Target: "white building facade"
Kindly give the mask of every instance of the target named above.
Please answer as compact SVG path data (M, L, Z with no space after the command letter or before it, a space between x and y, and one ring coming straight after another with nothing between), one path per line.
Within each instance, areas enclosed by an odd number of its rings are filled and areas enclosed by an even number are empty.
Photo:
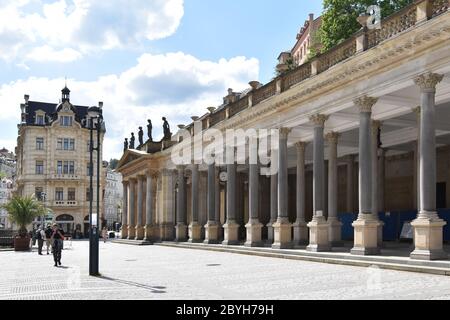
M113 228L115 225L115 223L121 223L121 211L123 204L123 197L122 176L121 174L109 168L108 168L106 172L105 188L104 195L104 215L108 228Z

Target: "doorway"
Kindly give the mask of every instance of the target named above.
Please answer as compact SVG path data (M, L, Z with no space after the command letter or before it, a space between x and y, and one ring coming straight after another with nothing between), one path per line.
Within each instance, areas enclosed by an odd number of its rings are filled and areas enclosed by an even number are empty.
M437 183L436 196L436 201L437 209L442 209L447 208L446 197L446 183L444 182L440 182L442 183Z

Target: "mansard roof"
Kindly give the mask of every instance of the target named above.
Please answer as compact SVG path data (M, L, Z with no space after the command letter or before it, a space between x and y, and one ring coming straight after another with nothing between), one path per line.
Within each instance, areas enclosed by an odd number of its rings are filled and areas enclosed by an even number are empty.
M35 125L35 121L36 113L39 109L45 112L45 124L49 125L57 119L57 113L61 108L63 104L45 103L43 102L29 101L26 107L26 125ZM82 124L81 120L86 118L88 107L86 106L76 106L72 105L72 110L75 114L75 119L78 123Z

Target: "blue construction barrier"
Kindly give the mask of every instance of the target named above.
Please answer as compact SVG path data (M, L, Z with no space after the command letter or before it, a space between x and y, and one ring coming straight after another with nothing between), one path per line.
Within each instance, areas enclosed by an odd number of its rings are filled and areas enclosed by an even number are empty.
M404 211L400 212L383 212L379 213L380 220L384 222L383 233L383 241L395 241L399 240L404 223L413 221L417 216L417 211ZM357 219L357 214L353 213L340 213L338 216L343 225L342 226L342 239L350 241L354 239L354 230L352 226L353 221ZM439 217L447 222L447 224L444 228L443 236L445 241L450 241L450 209L438 209Z

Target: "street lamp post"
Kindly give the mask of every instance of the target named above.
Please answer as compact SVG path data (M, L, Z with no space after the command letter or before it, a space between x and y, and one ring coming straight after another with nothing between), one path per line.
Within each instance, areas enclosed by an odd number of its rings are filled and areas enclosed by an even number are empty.
M100 190L100 152L101 148L100 141L100 134L103 121L102 112L102 108L93 106L88 109L90 137L90 170L89 174L90 178L90 193L89 222L90 226L89 241L89 274L92 276L99 276L99 209L100 196L99 198ZM93 217L93 151L97 151L97 202L96 207L97 211L95 217ZM97 135L97 147L94 149L93 133L95 124Z

